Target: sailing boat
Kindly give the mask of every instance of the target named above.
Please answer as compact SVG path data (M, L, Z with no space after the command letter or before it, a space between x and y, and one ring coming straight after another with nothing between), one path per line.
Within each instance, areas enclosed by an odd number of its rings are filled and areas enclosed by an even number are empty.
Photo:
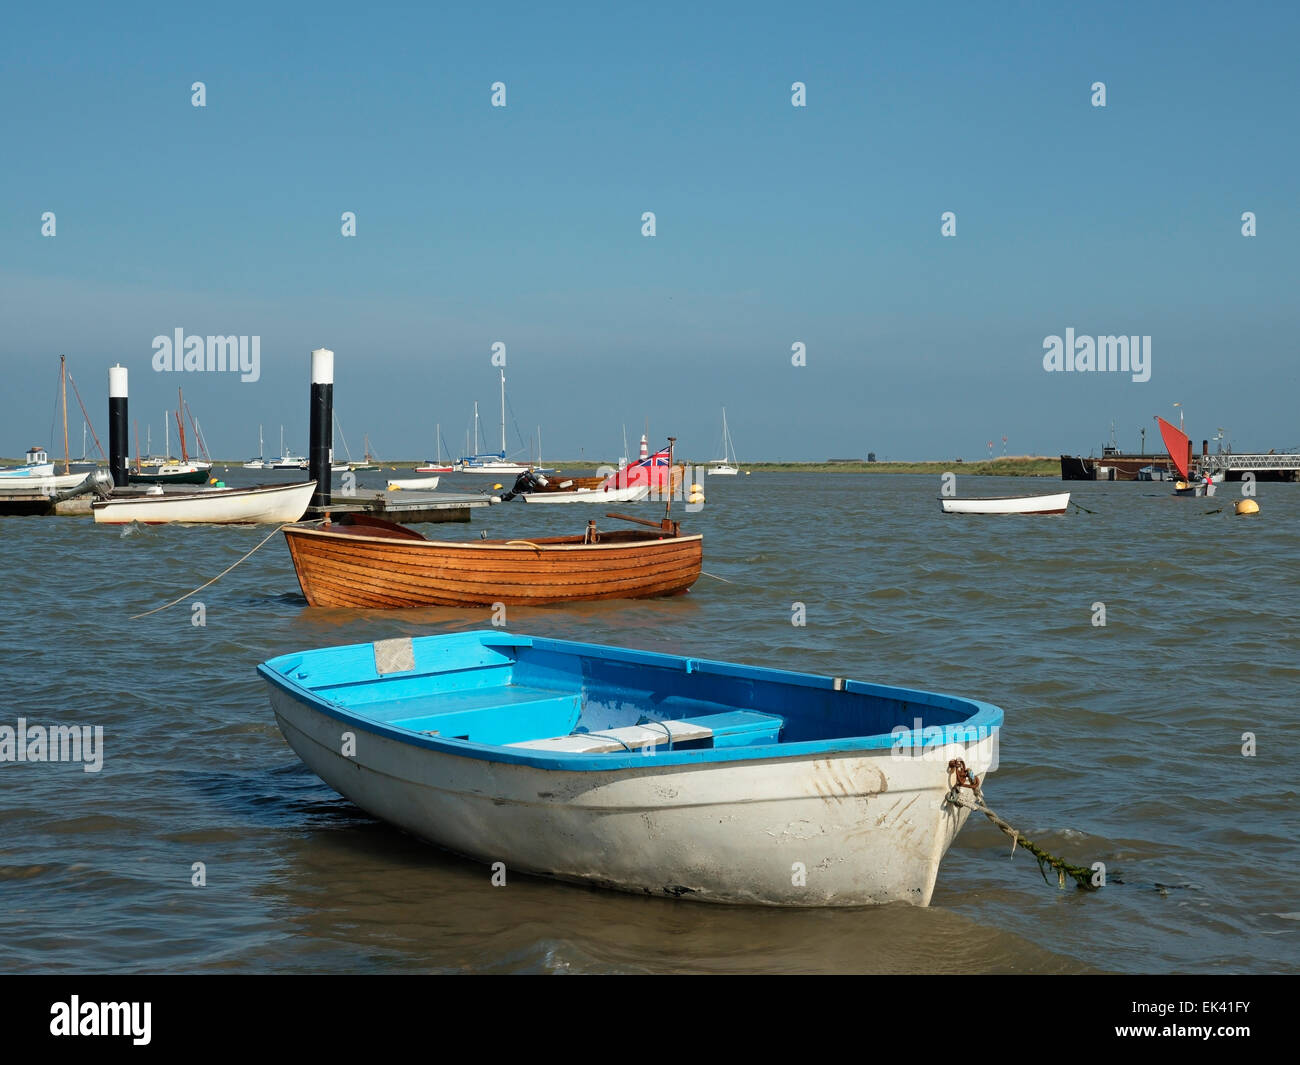
M500 369L501 404L501 450L497 453L466 455L455 465L456 472L486 475L515 475L525 472L529 469L528 465L506 461L505 387L504 370ZM475 406L475 445L478 439L478 406L476 401Z
M349 462L349 468L355 471L372 470L381 468L381 463L372 455L367 434L363 434L363 462L359 463L353 463Z
M88 425L83 420L83 440L82 455L80 459L74 460L70 463L71 467L78 468L88 468L92 469L98 466L98 461L88 455L87 444L87 437Z
M243 464L243 468L248 469L260 470L268 467L264 457L264 449L262 429L262 425L259 423L259 451L257 457L248 461Z
M1180 429L1156 415L1161 435L1172 461L1182 478L1175 483L1174 496L1197 497L1213 497L1217 483L1223 483L1224 473L1212 474L1208 471L1198 471L1194 479L1192 473L1192 448L1190 438Z
M307 458L292 456L291 452L286 450L284 446L284 437L283 426L281 426L281 454L266 464L266 468L278 470L308 470L309 463Z
M731 439L727 424L724 406L722 413L722 432L724 456L720 459L712 461L706 471L707 475L717 475L736 476L739 471L735 463L734 444Z
M137 471L128 471L128 478L131 483L155 484L203 484L207 482L212 462L191 462L188 457L182 414L184 409L183 392L178 388L178 406L175 416L178 427L182 457L179 463L169 456L162 459L147 460L143 463L137 462ZM170 453L169 413L164 414L164 423L167 428L167 439L166 450Z
M51 461L45 449L37 444L28 449L23 464L13 467L0 468L0 492L39 493L49 493L63 490L79 484L85 480L85 474L71 474L67 431L67 411L66 386L68 378L65 356L60 355L60 393L62 400L64 452L62 475L55 472L55 463Z
M432 461L426 460L425 464L416 467L416 472L423 473L441 473L453 471L453 465L445 464L441 458L441 441L440 424L436 426L437 458Z

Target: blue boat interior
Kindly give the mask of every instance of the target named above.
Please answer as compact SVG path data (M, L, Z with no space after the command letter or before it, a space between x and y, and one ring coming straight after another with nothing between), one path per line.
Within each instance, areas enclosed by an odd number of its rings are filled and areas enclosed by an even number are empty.
M939 694L704 659L485 631L320 649L281 656L258 667L267 679L343 716L408 735L500 747L582 736L609 737L608 751L623 751L654 742L673 750L770 746L866 737L879 741L858 746L890 746L905 729L907 745L926 746L921 733L942 730L945 743L957 737L952 730L1001 725L1002 712L988 704ZM561 749L570 752L602 749L570 742Z

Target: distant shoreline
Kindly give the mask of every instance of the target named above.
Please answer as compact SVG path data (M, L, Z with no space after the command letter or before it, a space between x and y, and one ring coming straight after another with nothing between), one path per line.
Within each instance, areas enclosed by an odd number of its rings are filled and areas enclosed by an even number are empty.
M989 460L975 460L860 462L757 462L738 465L742 472L835 473L857 474L941 474L947 472L991 476L1060 477L1060 458L1032 456L1016 456ZM571 473L579 471L595 471L602 465L588 460L581 461L547 460L547 465ZM379 463L379 469L398 470L411 470L423 464L425 460L398 460ZM242 468L244 460L219 460L213 460L213 468ZM19 460L0 459L0 465L17 464ZM463 475L450 474L445 476L458 477ZM606 463L611 469L615 464Z

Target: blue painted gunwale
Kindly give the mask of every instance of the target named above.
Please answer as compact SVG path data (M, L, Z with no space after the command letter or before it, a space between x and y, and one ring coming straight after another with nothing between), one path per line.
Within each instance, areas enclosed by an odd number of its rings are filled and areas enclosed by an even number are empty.
M378 720L332 702L288 676L308 660L371 652L373 644L363 643L289 653L258 664L257 671L267 682L294 700L355 729L447 755L568 772L603 772L671 766L778 760L805 760L835 754L863 753L896 747L925 748L956 742L972 742L1002 728L1004 712L993 704L939 693L843 679L843 691L961 715L961 721L897 734L892 732L747 746L683 750L588 753L550 752L419 734ZM676 655L506 633L497 629L413 638L414 647L444 648L449 652L477 647L504 650L524 648L653 668L668 668L686 674L698 673L833 692L834 677ZM380 687L401 674L390 674L385 682L368 676L355 683Z

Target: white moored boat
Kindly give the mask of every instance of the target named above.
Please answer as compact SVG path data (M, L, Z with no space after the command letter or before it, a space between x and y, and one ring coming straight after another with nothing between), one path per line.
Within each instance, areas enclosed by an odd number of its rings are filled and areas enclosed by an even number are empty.
M524 493L519 496L525 503L541 504L588 503L608 504L640 501L650 494L650 486L643 484L624 487L598 488L583 488L571 491L534 492Z
M706 471L707 475L735 476L739 473L734 454L734 446L728 428L726 419L725 408L723 408L722 421L722 435L724 455L722 459L712 461Z
M941 860L970 811L947 801L957 780L954 759L979 776L995 768L1001 709L973 700L826 676L483 630L289 653L259 665L279 727L293 750L322 780L363 809L441 847L508 870L649 895L711 902L805 907L930 902Z
M415 490L432 491L438 487L440 477L426 477L424 478L391 479L386 482L388 491L403 490Z
M1070 496L1068 492L1059 494L1028 496L952 498L941 496L942 512L952 514L1016 514L1031 515L1064 513L1068 507Z
M86 476L85 472L61 474L55 474L55 464L49 460L46 451L37 445L28 450L23 465L12 467L0 467L0 492L48 494L70 488L84 481Z
M299 521L308 507L316 481L295 484L260 486L246 489L234 488L212 488L192 492L164 493L120 498L94 502L91 507L95 522L103 524L123 524L135 521L144 524L187 523L252 524L279 524Z

